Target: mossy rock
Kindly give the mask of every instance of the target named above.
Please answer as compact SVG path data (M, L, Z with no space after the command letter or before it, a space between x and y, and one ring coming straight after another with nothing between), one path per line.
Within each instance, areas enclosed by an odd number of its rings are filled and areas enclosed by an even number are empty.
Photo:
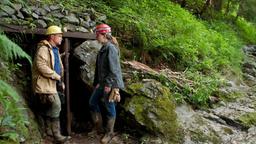
M238 119L245 127L249 127L256 126L256 112L250 112L252 113L247 113L239 117Z
M206 133L202 131L198 129L198 130L192 132L192 131L190 132L191 136L191 140L198 143L208 143L221 144L220 138L218 137L216 133L213 132L215 131L210 131L210 133L206 134L204 134Z
M178 133L179 127L177 121L177 117L175 111L175 106L174 99L171 95L169 89L158 82L150 79L151 80L143 80L142 82L134 83L128 86L127 91L132 97L126 100L124 106L123 104L125 110L134 116L135 120L141 125L146 128L146 130L162 138L167 140L172 143L179 143L180 137Z

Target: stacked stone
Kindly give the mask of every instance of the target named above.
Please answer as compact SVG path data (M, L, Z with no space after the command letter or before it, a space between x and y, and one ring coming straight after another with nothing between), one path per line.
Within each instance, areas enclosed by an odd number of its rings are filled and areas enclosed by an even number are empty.
M89 8L85 9L84 10L79 12L73 11L66 9L61 5L60 4L46 5L42 5L39 3L35 5L27 5L25 6L21 4L13 4L0 2L0 23L5 24L10 24L23 26L27 26L31 28L45 28L49 26L50 25L58 25L64 27L66 27L68 31L91 32L92 30L95 26L97 22L104 21L106 20L106 15L96 12L93 8Z

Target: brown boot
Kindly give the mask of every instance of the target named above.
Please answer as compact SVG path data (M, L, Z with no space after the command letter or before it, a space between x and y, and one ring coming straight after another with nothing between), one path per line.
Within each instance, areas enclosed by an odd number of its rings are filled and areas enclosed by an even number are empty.
M114 135L114 130L115 118L108 118L106 130L107 130L104 136L101 140L101 144L106 144L110 142Z
M56 141L57 142L64 142L70 139L72 137L67 136L63 136L60 131L60 123L59 119L53 119L52 124L52 131L54 138Z
M89 135L93 135L103 133L102 122L102 118L101 113L93 112L91 112L91 113L93 124L94 125L92 130L89 134Z

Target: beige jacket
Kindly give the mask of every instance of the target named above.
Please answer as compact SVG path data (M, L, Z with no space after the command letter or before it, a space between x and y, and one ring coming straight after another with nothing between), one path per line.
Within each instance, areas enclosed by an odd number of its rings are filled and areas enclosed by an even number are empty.
M39 93L50 94L57 93L56 85L56 81L61 79L61 76L57 74L54 70L54 55L52 51L52 48L48 41L44 40L38 44L37 51L34 58L32 69L32 80L33 92L35 93ZM61 59L59 56L60 60L62 72L62 76L63 74L63 65L61 61Z

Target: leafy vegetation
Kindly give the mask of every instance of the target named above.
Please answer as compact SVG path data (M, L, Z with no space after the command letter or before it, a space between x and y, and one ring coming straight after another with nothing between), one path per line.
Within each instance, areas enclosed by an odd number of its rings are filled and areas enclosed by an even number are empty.
M239 8L238 14L245 18L247 20L254 22L256 22L256 20L255 16L256 10L254 6L256 5L256 1L254 0L245 0L247 1L242 1L240 2L241 4Z
M256 125L256 113L254 112L250 112L252 113L247 113L243 115L238 118L239 121L242 122L243 125L247 127L251 127Z
M0 138L19 142L22 137L28 133L26 128L25 127L26 124L28 124L28 122L24 117L23 115L22 108L16 106L20 104L18 104L20 99L19 95L17 93L14 88L13 88L5 82L1 80L0 81L0 86L1 84L0 91L0 96L1 104L0 106L3 108L1 109L0 126L1 131L0 132Z
M152 1L148 0L139 1L129 0L120 1L114 0L90 2L87 3L93 6L98 10L108 15L108 22L114 29L114 33L121 40L123 47L133 51L133 56L129 59L134 59L153 66L163 62L168 65L173 69L177 71L186 71L187 76L197 83L195 88L188 87L178 94L188 97L190 101L196 104L203 105L207 104L208 99L218 88L223 81L219 81L226 77L235 76L241 79L241 63L243 59L243 54L241 49L244 44L250 44L255 43L254 35L255 29L254 25L240 17L236 18L239 3L235 2L216 3L208 6L203 0L193 1L187 0L185 4L178 5L169 1L165 0ZM185 11L181 6L187 9ZM201 17L205 19L197 19Z
M248 22L243 18L239 18L236 22L237 30L240 35L240 37L244 40L246 44L255 44L256 36L256 27L255 23L252 23Z
M250 11L248 5L253 4L252 0L246 2L234 0L223 0L225 1L215 0L212 1L208 0L174 0L170 1L166 0L159 0L155 1L145 0L141 1L129 0L117 1L119 0L106 0L108 1L98 0L96 1L90 0L82 3L84 7L91 7L100 12L105 13L108 17L106 23L110 24L113 29L113 33L117 36L121 43L123 55L127 59L137 60L152 66L157 66L161 63L167 65L172 69L176 71L185 71L187 76L196 83L196 87L191 87L187 86L176 94L179 100L181 95L190 102L201 105L206 105L210 95L214 94L227 77L228 78L235 76L239 81L241 78L241 65L243 58L243 54L241 48L246 44L254 44L256 41L255 37L256 31L255 24L246 20L253 20L252 16L248 15L248 11L253 13L253 10ZM59 1L63 7L72 9L79 5L80 1L72 1L68 4L65 0ZM128 51L133 54L127 55L124 53ZM246 15L249 17L242 18ZM99 24L101 22L96 20Z
M17 45L10 40L4 35L0 33L0 45L1 49L0 60L0 116L1 114L0 121L0 138L1 142L9 143L12 142L21 142L24 137L28 135L28 130L25 126L29 123L28 121L24 116L24 108L21 103L21 98L14 88L9 84L8 84L11 80L15 71L20 66L11 62L17 58L26 58L31 64L31 58Z
M3 46L1 51L0 56L4 61L8 61L19 58L26 58L30 63L31 65L32 63L32 61L29 55L22 50L18 45L14 43L4 35L2 33L0 36L0 45Z

